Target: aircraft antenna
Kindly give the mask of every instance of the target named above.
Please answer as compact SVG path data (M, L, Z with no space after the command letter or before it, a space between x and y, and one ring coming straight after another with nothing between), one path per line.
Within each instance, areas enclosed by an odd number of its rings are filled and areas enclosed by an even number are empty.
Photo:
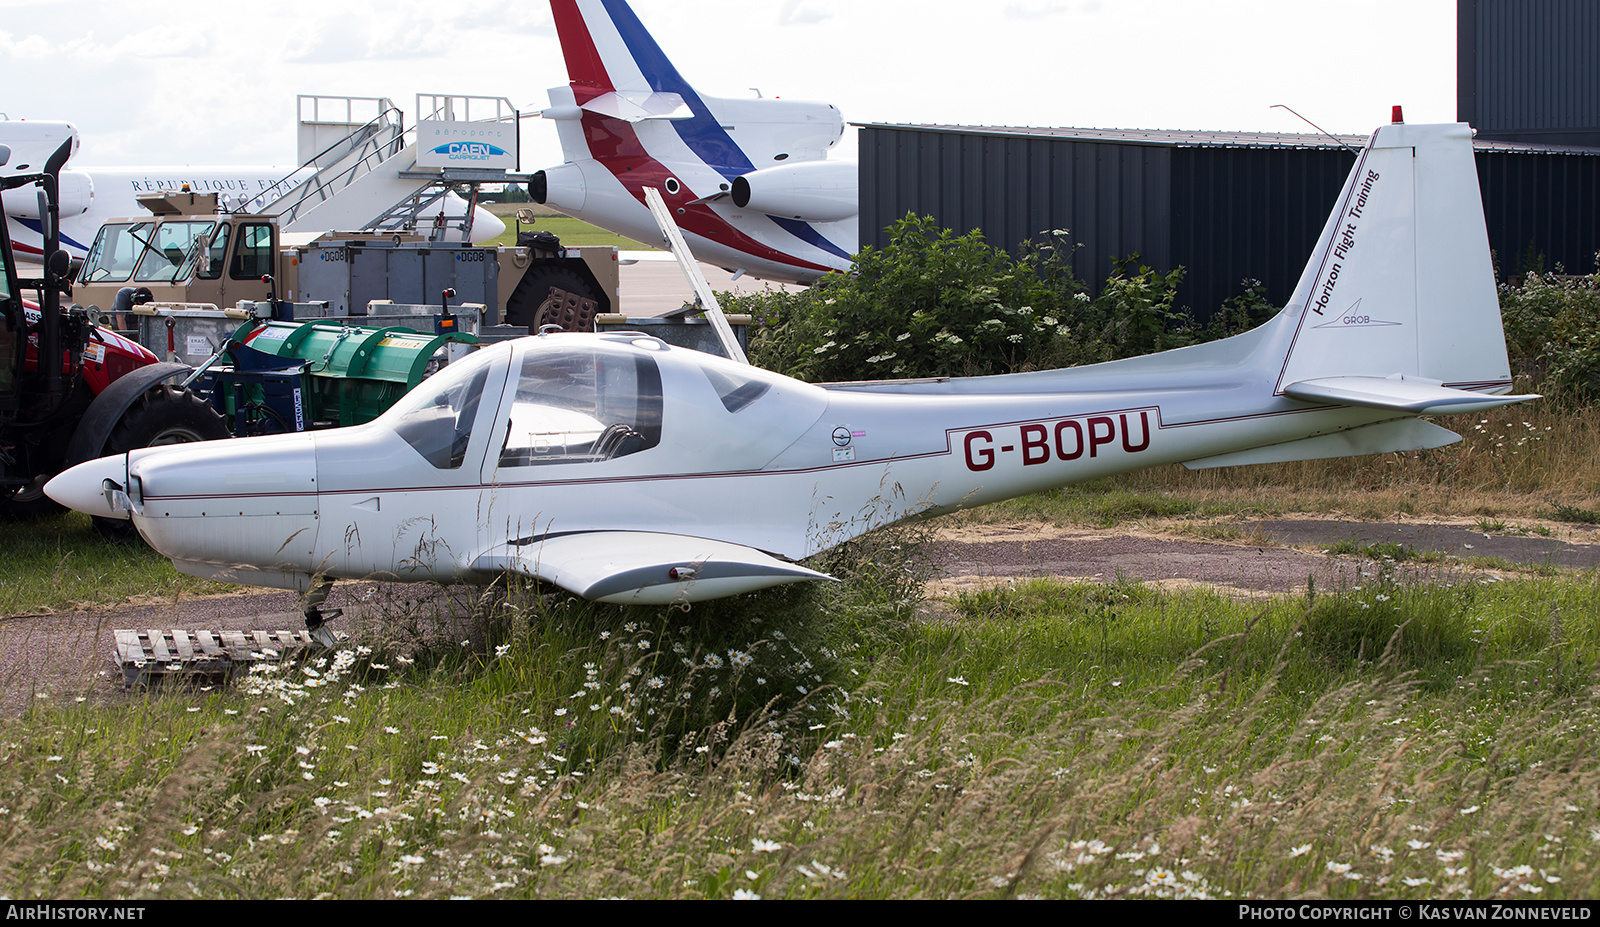
M1283 108L1330 139L1353 155L1359 155L1357 151L1341 140L1314 123L1285 104L1273 104L1270 108Z

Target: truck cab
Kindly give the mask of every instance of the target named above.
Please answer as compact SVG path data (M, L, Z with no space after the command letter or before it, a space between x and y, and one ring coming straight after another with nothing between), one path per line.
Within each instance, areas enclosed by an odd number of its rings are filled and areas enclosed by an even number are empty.
M244 300L261 301L270 297L262 276L275 275L279 233L276 217L222 213L218 207L218 195L187 192L141 195L138 202L152 213L148 219L115 219L102 227L78 272L74 296L82 303L110 310L121 287L148 289L152 302L211 303L223 308Z

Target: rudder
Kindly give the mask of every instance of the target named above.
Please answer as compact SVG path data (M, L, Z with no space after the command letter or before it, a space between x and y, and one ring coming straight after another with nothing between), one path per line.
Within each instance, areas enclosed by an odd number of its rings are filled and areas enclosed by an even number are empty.
M1358 158L1288 307L1296 327L1275 386L1278 393L1302 381L1340 377L1415 378L1458 389L1497 393L1509 391L1511 380L1468 125L1423 125L1381 126Z

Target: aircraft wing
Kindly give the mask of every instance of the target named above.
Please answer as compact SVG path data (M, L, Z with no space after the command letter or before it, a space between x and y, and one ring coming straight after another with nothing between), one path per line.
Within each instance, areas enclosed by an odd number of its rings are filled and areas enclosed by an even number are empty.
M558 586L581 597L616 604L668 604L697 601L757 590L775 585L808 580L833 580L829 576L742 545L705 538L643 531L593 531L508 542L477 557L472 568L480 572L515 572Z
M1284 387L1283 393L1291 398L1310 402L1369 407L1419 415L1478 412L1518 402L1540 398L1536 395L1495 395L1451 388L1427 380L1357 376L1342 376L1303 380Z

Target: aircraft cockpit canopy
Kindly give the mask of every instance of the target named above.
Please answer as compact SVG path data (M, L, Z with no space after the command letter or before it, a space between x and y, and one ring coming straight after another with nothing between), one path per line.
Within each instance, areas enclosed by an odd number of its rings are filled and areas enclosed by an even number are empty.
M384 416L387 426L433 466L443 471L461 468L475 429L485 432L484 479L544 479L533 474L496 478L494 471L614 461L659 448L669 452L654 465L671 467L692 459L696 468L759 469L787 447L820 416L828 401L821 390L760 369L677 348L645 335L620 334L596 336L544 336L518 340L500 351L484 352L452 364L417 387Z
M463 464L489 370L484 362L453 365L421 384L392 408L383 418L393 417L394 431L435 468L446 470L459 469Z
M660 443L663 399L661 374L655 361L646 352L596 343L566 345L557 342L531 344L523 355L520 373L516 377L506 440L500 454L500 467L596 462L623 457L655 447Z

